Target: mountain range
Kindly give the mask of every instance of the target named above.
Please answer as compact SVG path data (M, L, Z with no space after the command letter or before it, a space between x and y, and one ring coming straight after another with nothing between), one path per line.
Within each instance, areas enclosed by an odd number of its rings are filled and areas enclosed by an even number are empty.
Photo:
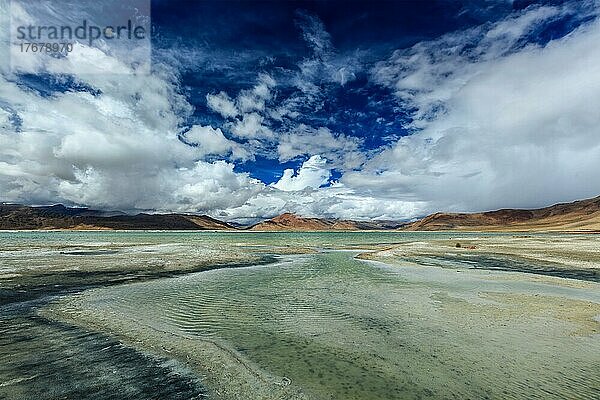
M600 232L600 197L567 203L562 203L543 208L530 210L520 209L507 209L478 213L436 213L404 226L402 230L420 231L456 230L461 231L555 231L578 232Z
M278 216L251 226L249 229L255 231L345 231L368 230L387 230L400 228L405 224L394 221L361 221L303 217L290 213L285 213Z
M35 207L13 204L0 204L0 230L48 230L53 229L76 230L238 230L265 231L352 231L375 230L438 231L554 231L577 232L600 232L600 197L559 204L543 208L530 210L522 209L506 209L477 213L435 213L410 223L391 221L361 221L303 217L290 213L286 213L250 226L236 226L205 215L197 215L176 213L168 214L151 214L143 213L130 215L117 211L111 212L59 205Z
M234 229L231 225L207 216L202 216L183 214L148 214L142 213L134 215L129 215L118 212L106 212L84 208L72 208L59 205L36 207L22 206L24 205L2 204L0 208L0 229L5 230L63 229L72 230L207 230L219 230Z

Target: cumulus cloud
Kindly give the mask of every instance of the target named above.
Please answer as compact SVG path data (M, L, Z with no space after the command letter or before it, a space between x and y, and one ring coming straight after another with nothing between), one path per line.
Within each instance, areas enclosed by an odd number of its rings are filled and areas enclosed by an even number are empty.
M276 86L276 82L269 74L260 73L258 76L258 82L251 90L242 90L239 94L236 100L236 103L240 110L244 113L255 111L263 111L265 108L265 103L272 98L271 89Z
M291 132L284 134L280 137L277 149L280 161L285 162L300 156L304 156L314 154L318 152L333 164L339 168L348 169L357 168L365 159L364 154L359 150L362 142L359 138L347 136L343 134L334 134L330 129L323 127L317 129L301 124Z
M304 162L297 172L292 169L285 169L283 175L278 182L275 183L271 186L284 191L299 191L308 188L316 189L328 183L329 179L331 175L330 170L327 166L327 160L319 155L314 155Z
M414 114L416 133L402 138L391 148L369 161L363 171L347 174L341 181L366 193L386 193L395 197L420 199L440 208L472 211L502 207L537 207L556 202L595 196L600 192L600 182L597 173L600 167L600 115L592 109L600 100L600 56L596 49L600 36L600 26L596 19L564 37L542 45L514 46L535 27L572 11L568 8L530 8L507 20L473 30L464 35L453 33L432 42L423 42L406 51L397 52L387 61L375 67L374 77L381 83L394 88L400 102L416 109Z
M73 200L79 204L89 204L105 209L146 210L191 212L215 210L242 205L252 196L261 190L263 185L244 174L233 173L233 165L224 161L206 162L198 161L191 168L169 169L161 169L149 174L139 170L121 170L108 174L104 171L91 167L85 170L75 171L76 179L71 181L66 180L59 183L60 192L66 198Z
M273 138L274 134L270 128L265 125L265 118L257 113L249 113L244 115L242 119L236 119L235 122L228 124L231 131L234 135L240 138Z
M413 200L385 199L385 201L378 197L359 194L353 189L334 181L330 185L317 189L305 189L301 191L283 191L270 186L251 198L240 207L234 207L224 210L218 214L220 218L237 221L243 223L253 223L261 219L270 218L285 212L292 212L303 216L367 220L372 219L384 220L409 219L417 215L421 215L429 210L427 203Z
M244 149L225 138L220 130L207 127L194 126L187 133L187 139L199 146L189 146L178 140L176 131L182 110L170 109L177 99L169 96L168 82L159 78L137 77L133 75L119 81L115 91L104 85L102 94L96 96L86 92L66 92L44 97L4 80L0 81L0 99L9 100L23 122L19 133L6 124L0 133L0 184L3 200L30 203L64 202L103 208L130 210L154 209L159 210L204 211L241 205L263 185L244 174L233 173L233 164L224 161L208 162L200 160L206 155L231 153L237 157L248 157ZM171 101L154 97L161 90ZM120 79L115 74L108 79Z
M223 90L217 94L207 94L206 97L208 107L212 110L218 113L226 118L232 118L240 114L234 102Z
M265 185L259 181L252 178L246 173L234 173L234 165L224 161L217 161L212 163L202 162L197 162L192 169L181 171L181 180L173 190L173 204L167 204L166 210L178 209L182 211L187 211L191 208L197 210L211 210L213 213L221 209L242 205L249 199L262 191Z
M211 162L206 156L246 159L250 157L244 148L225 137L220 129L196 125L181 135L181 129L194 109L179 92L176 72L163 65L156 65L153 75L141 75L132 67L97 48L79 44L67 58L43 59L38 72L45 72L39 79L48 79L48 87L57 87L50 94L40 93L21 80L21 75L13 72L3 65L0 78L0 190L2 201L42 204L60 202L101 208L129 210L173 210L193 212L240 206L259 191L264 189L264 185L246 174L234 172L234 164L224 160ZM89 73L88 64L120 66L126 74ZM64 80L53 72L69 72L70 80ZM70 81L76 84L74 88L68 87Z
M359 64L355 54L349 57L338 55L331 42L331 38L320 18L299 10L296 15L296 24L308 46L312 50L312 54L298 63L298 70L280 70L282 78L286 84L300 90L280 101L276 97L277 93L275 89L278 84L273 75L262 72L257 75L256 83L250 88L240 90L238 94L231 98L224 90L216 94L210 93L206 96L208 108L226 118L223 128L237 140L243 141L256 152L267 157L279 156L279 160L287 160L300 156L307 156L315 153L314 148L320 145L325 147L318 150L338 166L345 168L355 168L365 159L358 149L360 139L342 135L333 135L324 128L316 129L295 121L299 117L308 109L315 111L322 108L326 100L321 84L337 83L343 85L354 78ZM280 128L278 133L274 128L277 124ZM347 149L348 154L341 154ZM310 132L317 132L313 136Z
M218 155L222 156L231 155L232 159L246 160L254 158L243 146L237 142L227 139L224 135L220 128L214 128L211 126L205 126L195 125L182 135L186 142L199 148L198 154L203 156L208 155Z
M250 89L241 90L234 100L229 97L228 94L222 91L217 95L209 94L206 97L208 107L225 118L230 120L223 126L230 131L232 135L239 139L245 140L252 139L260 139L264 141L263 145L268 146L275 137L274 133L268 125L267 119L271 112L266 109L266 102L272 98L272 90L276 85L276 81L268 74L258 73L257 83ZM260 143L253 143L259 145Z
M255 82L231 97L224 91L206 94L207 107L227 120L220 126L190 124L194 109L180 90L177 70L157 62L151 75L140 75L133 67L99 49L78 44L71 58L41 59L39 79L52 79L50 93L41 93L4 65L0 66L0 191L2 200L35 204L62 202L108 209L204 212L228 220L249 221L289 211L309 216L352 218L407 219L440 209L471 211L504 207L536 207L559 201L595 196L600 192L600 115L595 108L600 102L600 25L595 17L597 7L590 1L551 7L531 7L498 21L398 50L371 70L370 80L393 91L399 107L411 113L412 120L404 126L412 133L375 151L366 151L364 140L322 127L303 125L302 106L318 110L322 82L344 84L353 79L355 68L338 57L322 22L307 14L299 16L299 27L313 54L302 61L288 84L300 88L301 95L280 102L274 75L260 73ZM283 162L302 158L307 160L296 170L286 169L278 181L269 186L238 170L242 162L252 158L259 151ZM545 26L572 15L588 21L567 36L544 43L531 42L530 35ZM109 69L119 68L126 74L83 73L91 64ZM331 182L332 169L344 172L338 182ZM73 86L56 74L66 70Z

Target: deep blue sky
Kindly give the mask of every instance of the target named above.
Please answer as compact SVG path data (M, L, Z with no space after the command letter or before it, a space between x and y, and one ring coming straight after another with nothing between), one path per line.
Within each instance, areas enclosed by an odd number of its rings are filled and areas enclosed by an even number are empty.
M220 127L228 138L232 137L226 119L207 107L206 95L224 91L234 99L241 90L249 90L256 84L258 73L265 73L277 80L277 86L265 107L289 106L298 114L293 118L265 119L264 124L278 134L290 132L300 124L314 128L326 127L335 135L340 134L361 139L361 151L368 154L395 142L399 137L411 134L405 127L410 123L412 110L398 101L390 88L374 83L369 74L374 64L387 59L396 51L409 48L419 42L436 39L446 33L463 31L500 20L517 11L532 6L561 4L565 1L427 0L395 1L222 1L152 0L152 43L155 64L169 64L176 71L179 90L194 108L193 114L183 123L182 131L196 124ZM236 172L247 172L266 183L277 181L286 168L298 168L309 155L295 157L291 160L278 160L275 141L256 150L254 159L236 163ZM96 92L69 77L38 74L21 76L17 84L37 91L43 96L68 90ZM322 70L317 70L309 79L317 91L309 97L298 88L297 80L308 79L301 75L301 64L307 60L321 62L335 69L348 67L352 77L342 84L326 78ZM532 32L521 44L542 43L563 36L584 22L574 14L543 26L542 30ZM310 20L319 22L331 45L324 54L317 54L303 36L303 28ZM340 171L333 169L333 177L339 176Z
M332 58L343 64L347 58L354 62L353 79L343 85L323 79L315 79L319 92L317 97L296 107L300 115L292 120L269 121L269 126L276 132L283 132L300 123L315 127L327 127L333 132L361 138L364 151L375 149L409 133L403 127L409 119L408 114L386 88L371 83L368 78L369 71L375 62L388 58L394 50L407 48L421 41L435 38L447 32L462 30L501 19L515 10L527 6L529 2L475 1L343 1L304 2L300 1L226 1L218 2L157 0L152 3L153 43L156 58L176 66L180 74L181 89L196 110L188 124L209 124L222 127L224 120L206 107L206 94L224 91L233 97L241 90L253 87L259 72L266 72L278 81L277 90L270 104L281 104L296 97L304 98L290 80L300 71L299 63L316 56L301 34L302 15L308 15L321 21L325 30L330 35ZM256 160L238 164L235 169L249 172L266 183L276 181L285 168L296 167L306 158L299 157L286 163L278 162L274 151L265 148L264 154L256 154Z

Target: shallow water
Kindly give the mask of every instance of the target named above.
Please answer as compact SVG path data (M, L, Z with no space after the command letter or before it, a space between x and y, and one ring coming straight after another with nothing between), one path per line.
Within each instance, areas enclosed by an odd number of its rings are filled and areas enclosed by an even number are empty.
M97 288L57 299L52 306L65 316L63 323L31 313L3 310L2 367L0 371L0 396L12 393L34 393L36 398L54 398L35 388L56 386L61 378L82 398L94 398L95 388L102 386L105 399L118 387L128 387L133 398L152 398L152 389L162 398L189 398L209 392L214 398L228 398L215 393L232 382L217 379L185 355L204 358L202 343L219 343L219 348L236 356L214 368L235 370L242 364L268 376L267 386L237 393L234 398L253 399L284 382L310 398L329 399L497 398L508 399L552 398L595 399L600 391L600 323L594 320L600 313L600 285L588 281L584 286L557 284L558 278L532 279L532 275L465 268L459 263L442 268L404 265L394 266L354 259L358 251L326 251L314 254L280 255L278 264L206 271L136 283ZM437 236L417 234L229 234L121 233L91 233L69 238L73 243L59 254L41 238L29 251L54 264L43 268L103 263L135 262L157 259L208 257L216 247L222 253L278 254L282 247L354 248ZM19 271L21 245L0 252ZM148 345L157 331L169 338L155 349ZM77 365L86 365L87 373L56 374L58 370L77 371ZM36 354L47 354L48 364L41 366ZM94 254L72 255L73 251L86 251L94 245ZM59 237L55 246L69 244ZM19 344L26 335L28 345ZM68 351L69 357L56 356Z
M126 346L108 335L87 330L43 318L28 310L12 310L2 307L0 313L0 398L25 400L32 399L99 399L136 398L184 399L201 398L206 394L206 390L194 373L180 363L144 354Z
M598 337L572 335L578 329L574 324L536 309L537 304L503 302L502 293L529 295L555 296L559 290L568 296L600 300L596 292L587 296L576 290L522 282L511 288L504 282L489 280L490 272L463 274L458 280L447 271L436 271L427 277L409 268L402 271L381 268L353 259L350 252L334 252L295 258L291 261L273 266L231 270L218 270L172 279L118 287L89 293L79 304L95 313L127 318L140 327L153 328L202 340L207 338L223 340L261 369L280 377L286 377L316 398L357 399L458 398L594 398L600 389L600 342ZM496 294L489 298L477 296L483 292ZM145 328L136 332L143 336Z

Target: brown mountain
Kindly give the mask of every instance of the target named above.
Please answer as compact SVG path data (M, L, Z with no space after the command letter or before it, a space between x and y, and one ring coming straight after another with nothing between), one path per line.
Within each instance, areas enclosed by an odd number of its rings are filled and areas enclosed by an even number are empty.
M249 228L250 230L261 231L343 231L366 230L376 230L395 229L401 225L397 223L388 221L359 221L302 217L291 213L285 213L271 219L259 223Z
M435 213L412 223L403 225L392 221L358 221L301 217L289 212L246 228L255 231L342 231L399 229L413 231L455 230L460 231L554 231L577 232L600 232L600 196L593 199L576 201L533 210L507 209L478 213ZM174 214L145 214L129 215L119 212L109 212L80 208L71 208L61 205L37 207L9 204L0 204L0 230L66 229L129 230L228 230L236 227L204 215Z
M478 213L435 213L405 226L402 230L419 231L454 230L465 231L556 231L589 232L600 232L600 196L592 199L582 200L569 203L563 203L539 209L528 210L516 209L505 209L494 211Z
M146 214L128 215L117 212L105 212L81 208L71 208L60 205L41 207L33 207L9 204L0 204L0 229L5 230L62 229L73 229L112 230L116 229L133 230L211 230L234 229L226 223L207 216L202 216L182 214Z

